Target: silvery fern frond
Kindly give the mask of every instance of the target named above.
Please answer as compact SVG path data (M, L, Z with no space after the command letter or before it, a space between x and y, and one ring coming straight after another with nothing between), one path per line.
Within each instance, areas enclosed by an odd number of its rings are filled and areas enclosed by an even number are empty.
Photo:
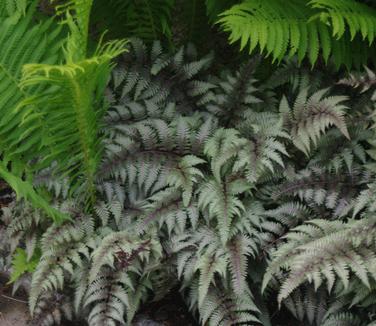
M346 288L349 286L350 272L354 274L365 286L369 287L371 282L376 276L374 269L376 258L373 251L374 239L375 218L371 215L361 220L345 223L338 221L312 220L292 230L285 236L286 242L278 247L272 254L272 261L268 267L264 278L263 289L267 286L273 276L280 271L286 271L286 277L282 283L278 297L279 304L285 299L297 288L305 282L312 283L316 289L326 281L328 291L330 292L337 281Z

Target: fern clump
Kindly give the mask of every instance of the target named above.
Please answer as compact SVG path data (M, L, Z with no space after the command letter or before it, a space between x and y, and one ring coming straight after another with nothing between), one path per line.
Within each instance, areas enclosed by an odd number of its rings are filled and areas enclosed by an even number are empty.
M287 65L263 83L255 77L259 75L257 60L248 61L235 71L218 72L211 67L213 54L201 57L193 45L184 46L170 54L158 40L147 45L139 39L132 39L125 54L125 41L113 41L97 47L93 54L88 49L89 18L92 2L76 0L57 7L71 33L66 40L60 61L28 63L21 73L22 59L16 66L17 85L10 84L9 103L0 108L6 112L0 156L0 174L24 199L4 209L2 219L10 243L6 251L14 252L12 281L32 274L29 301L30 311L35 325L54 325L70 319L89 326L131 324L138 310L152 300L163 298L173 287L177 289L201 325L274 325L280 316L277 304L293 323L312 325L369 325L375 310L374 292L376 282L374 196L375 184L373 116L368 115L373 99L372 75L354 83L355 76L329 87L316 73L295 69L292 82L280 75L292 68ZM347 32L353 12L342 12L345 31L337 28L332 36L328 29L335 26L334 2L311 1L304 5L304 19L291 34L290 51L304 57L306 50L297 40L302 27L310 38L318 37L314 27L318 24L321 33L340 42ZM244 10L257 3L259 11L271 5L249 0L229 10ZM361 27L349 32L351 37L369 37ZM264 47L278 59L282 59L284 48L276 55L272 46L265 43ZM303 2L293 1L286 6L300 10ZM312 48L309 57L315 62L318 49ZM25 132L14 131L18 124L25 125ZM28 24L19 18L26 34ZM116 57L119 64L114 68L111 60ZM290 31L281 23L279 31ZM150 29L140 24L141 33ZM317 15L312 18L310 12L317 9ZM230 9L231 4L224 1L223 6Z

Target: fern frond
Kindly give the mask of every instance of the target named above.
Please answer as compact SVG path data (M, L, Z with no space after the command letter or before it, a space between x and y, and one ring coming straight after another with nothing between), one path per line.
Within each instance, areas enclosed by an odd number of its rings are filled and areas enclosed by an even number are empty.
M131 285L130 281L126 275L120 271L115 272L108 268L105 268L93 279L88 288L84 300L84 306L87 307L91 306L90 312L88 316L88 323L93 326L108 325L116 325L116 323L125 324L124 318L127 308L130 305L129 300L129 295L127 289Z
M310 164L324 165L325 164L329 170L339 171L345 167L349 172L354 169L356 164L365 164L367 160L367 149L364 144L372 137L372 131L363 126L359 126L359 123L358 126L350 127L348 130L351 141L347 140L339 129L332 129L322 136L321 137L317 144L317 148L311 160Z
M292 139L295 146L308 155L313 144L314 148L321 135L325 133L328 128L333 125L337 127L346 138L350 138L344 117L345 111L348 108L342 103L348 99L344 96L327 96L328 89L322 89L309 96L308 89L302 89L294 102L292 108L285 97L281 100L280 107L280 111L285 120L285 124L289 126Z
M338 171L326 171L315 166L313 167L300 171L296 174L289 177L289 179L278 186L273 195L273 199L290 198L298 198L312 208L319 206L325 207L329 210L333 210L334 216L344 216L351 210L353 197L357 195L362 188L370 181L370 175L359 169L353 169L349 171L344 170Z
M362 93L368 91L369 89L373 89L376 84L376 76L374 72L370 69L367 67L365 67L365 73L361 74L350 74L349 76L338 81L338 84L343 85L349 86L356 89L360 89L361 94Z
M274 274L280 271L285 271L287 276L283 282L278 297L279 303L290 295L294 290L305 282L313 283L316 290L326 279L328 291L331 291L337 279L347 289L349 282L350 272L354 274L365 286L369 287L370 281L376 277L374 270L375 258L373 249L375 220L372 216L358 221L351 221L346 224L338 221L329 222L324 220L313 220L294 229L286 237L287 242L279 247L273 254L273 260L269 266L264 278L263 289L267 285Z
M179 112L192 112L193 107L193 103L202 106L210 101L214 98L212 90L215 86L202 77L202 73L208 69L212 60L212 55L208 55L202 58L198 58L197 51L193 45L182 46L174 55L169 55L163 52L160 42L154 42L150 52L142 41L136 39L131 41L130 54L125 57L126 72L122 74L117 82L116 92L125 103L129 98L133 101L142 100L154 103L162 106L172 102L177 104L177 108Z
M227 290L211 286L208 291L207 298L204 303L199 309L202 324L206 324L211 326L218 325L231 325L246 324L251 325L259 323L257 316L258 310L253 301L253 297L248 288L244 289L243 296L237 296ZM189 300L194 301L195 300L194 295Z
M217 180L220 180L221 174L231 170L235 173L243 172L250 183L255 183L262 174L267 170L273 172L275 163L283 167L283 162L281 154L287 155L285 147L276 137L288 137L282 130L282 122L280 119L273 123L273 116L261 114L251 114L249 118L239 126L240 131L243 131L248 139L241 136L238 130L234 129L226 129L222 128L216 131L214 135L207 141L205 148L205 152L211 159L211 164L213 173Z
M322 325L323 320L328 311L329 307L331 304L330 296L329 296L324 287L320 287L316 292L312 285L303 288L295 290L289 297L285 299L283 303L286 308L292 313L295 318L302 322L305 322L309 325L313 325L317 326Z
M211 285L224 281L234 294L240 297L245 293L247 287L245 281L247 272L248 260L250 257L255 255L257 249L253 239L245 234L237 234L229 240L225 246L222 245L222 241L214 229L200 227L194 234L188 235L183 233L172 238L171 243L171 251L177 254L177 268L179 277L183 277L185 286L190 286L196 276L198 281L197 296L199 308L204 302ZM220 275L221 281L215 278Z
M254 243L251 238L245 235L239 234L229 241L227 245L228 249L229 262L229 267L232 277L232 281L231 283L234 293L239 296L244 294L244 290L247 286L246 283L246 279L248 267L248 258L255 253Z
M258 61L251 60L243 65L235 74L227 73L218 81L219 87L214 90L216 95L213 103L209 103L208 107L209 111L221 117L229 127L230 122L234 125L243 118L244 112L255 104L262 101L257 97L256 93L258 89L255 85L256 81L254 77L255 67Z
M322 325L325 326L358 326L362 325L362 324L359 318L348 312L349 313L337 313L339 314L329 316L323 323Z
M0 143L1 151L0 174L16 191L19 197L23 197L29 200L35 205L44 209L56 221L63 220L64 216L50 207L48 202L34 188L31 181L35 166L29 164L30 160L47 154L46 146L49 142L49 136L41 137L45 130L43 119L39 116L35 115L33 120L25 121L28 112L16 109L20 102L31 95L20 88L19 83L21 78L23 65L27 63L48 62L55 63L59 56L59 36L61 29L56 26L51 19L38 23L31 21L35 8L35 3L27 9L26 15L15 24L10 19L2 19L1 24L0 38L4 44L0 52L0 88L4 91L0 105L0 113L3 118L0 125L1 129Z
M84 298L85 306L91 306L90 313L88 319L90 325L102 325L106 323L114 324L115 322L124 323L124 315L127 315L127 322L130 323L134 316L141 302L146 295L148 288L152 288L152 278L153 266L158 266L162 254L160 244L155 238L149 237L143 238L132 235L127 231L112 232L103 238L92 255L92 263L89 275L89 286Z
M164 38L170 40L172 32L171 29L172 11L176 0L127 0L123 1L115 0L106 1L102 0L97 0L93 2L92 22L98 26L102 32L108 30L111 36L123 38L126 37L137 37L147 42L150 42Z
M205 161L193 155L187 155L189 156L184 156L177 166L170 174L167 181L169 185L182 190L183 205L188 206L191 200L194 184L198 183L199 179L205 177L198 168L194 167L199 164L205 163Z
M0 17L4 18L8 18L10 20L15 24L20 18L26 14L27 8L29 4L27 0L5 0L0 3Z
M248 0L234 6L223 13L218 21L223 27L225 31L230 32L230 42L232 43L241 40L241 50L249 44L249 52L251 53L258 45L261 53L265 52L272 55L274 60L282 60L290 47L290 55L297 53L301 61L308 53L308 43L313 45L309 53L312 65L317 61L319 39L318 38L317 26L313 23L307 23L310 17L312 12L305 4L300 1L290 1L287 3L276 0L267 3L256 0ZM328 27L322 24L323 31L328 34Z
M315 9L320 9L319 17L322 22L326 24L329 23L332 29L332 36L338 39L341 38L347 29L349 30L352 41L358 32L361 35L363 39L368 39L370 45L373 41L375 36L376 24L375 18L376 12L375 10L364 4L358 2L346 0L311 0L308 5Z
M153 222L157 222L160 229L164 225L166 225L168 233L170 236L172 232L180 234L185 232L190 226L194 229L197 227L199 215L198 209L195 202L185 206L182 200L182 194L174 188L168 188L158 192L149 198L150 203L144 207L144 210L141 214L139 229L142 231L146 229Z
M47 162L57 161L60 165L56 168L62 175L66 174L70 181L71 185L76 184L76 189L83 187L87 189L87 193L84 197L85 201L93 203L95 195L94 181L101 154L101 141L98 137L99 128L98 124L104 110L98 108L98 100L102 93L110 67L110 60L123 52L124 42L114 42L104 46L97 51L97 55L90 59L86 59L77 63L68 63L64 65L53 65L37 64L25 66L22 87L27 88L44 85L46 88L45 92L25 99L21 104L22 111L30 105L41 109L29 113L24 118L26 124L36 120L41 115L45 120L45 128L50 131L51 138L49 142L54 143L55 150L46 154L41 164L45 166ZM70 157L65 156L66 151L71 153ZM71 62L72 58L67 58L67 62ZM80 85L86 84L84 90Z
M36 307L41 295L46 292L53 291L62 290L64 286L65 278L72 279L74 275L74 269L78 266L82 266L83 260L87 260L91 257L85 241L93 232L93 227L92 220L86 216L81 216L76 218L75 224L67 223L60 226L52 225L45 233L42 239L42 256L33 275L29 299L30 312L34 314Z
M92 254L93 263L90 272L90 280L93 281L99 273L102 267L107 266L114 268L116 262L126 270L130 265L133 271L137 271L137 268L142 268L139 264L144 261L147 262L150 260L158 260L161 255L161 249L159 241L151 237L145 239L135 236L130 235L128 231L121 231L119 232L113 232L104 238L96 250ZM138 261L141 262L137 264Z
M204 183L199 191L199 195L198 204L200 209L208 212L210 218L214 218L217 223L218 232L223 243L226 243L230 238L232 223L235 217L240 217L244 211L244 206L242 202L239 198L239 195L246 192L250 189L250 185L242 179L231 179L221 182L215 179L210 179L205 183Z
M47 292L49 293L45 293L39 301L34 314L33 318L28 325L33 326L47 326L60 325L64 321L69 321L73 320L73 308L69 296L59 293Z
M350 307L362 307L366 308L373 309L375 302L375 296L376 286L375 282L371 281L369 287L365 286L359 279L352 279L347 289L340 288L337 293L346 299L350 302Z
M12 206L2 210L2 217L3 221L10 220L7 224L7 233L9 237L10 252L13 253L16 248L22 246L24 243L28 261L32 257L37 246L37 242L39 233L39 230L44 228L45 218L43 211L37 210L32 207L26 202L22 201L18 201Z
M375 182L371 182L367 185L367 189L362 190L357 197L354 198L352 203L353 209L353 216L354 216L358 215L361 211L365 209L370 212L375 212L376 208L375 203L373 200L373 195L376 190L376 184Z
M322 55L325 61L332 55L337 66L344 64L349 68L362 58L361 54L354 62L350 57L351 49L350 45L355 44L366 51L368 46L353 39L360 33L362 39L367 38L370 45L375 38L375 14L373 9L363 4L348 0L314 0L307 2L296 0L287 2L280 0L273 0L266 2L259 0L245 0L241 3L235 5L221 14L217 23L221 24L224 30L230 33L229 37L230 43L240 41L241 50L248 45L250 53L257 49L262 53L272 56L274 61L281 61L286 54L291 56L296 54L300 62L307 56L312 65L316 63L322 48Z
M93 4L93 0L70 0L56 6L56 14L63 16L63 21L68 27L70 31L70 34L67 40L65 55L66 62L70 64L84 60L87 56L87 47L89 27L89 23L91 8Z
M309 208L299 202L285 202L277 208L264 211L261 216L263 217L257 226L262 229L262 233L259 235L263 252L269 251L273 245L278 246L279 242L283 241L283 236L301 222L309 220L312 215L312 213Z
M212 119L205 120L201 115L194 117L181 117L172 123L168 123L161 119L150 118L146 121L132 122L120 126L113 130L114 136L107 142L105 158L100 170L104 179L111 177L122 183L126 183L128 187L136 186L147 194L151 195L157 191L168 186L169 177L173 174L181 179L183 170L187 170L188 166L183 169L184 161L193 155L198 157L202 155L206 141L212 133L216 122ZM189 171L196 174L201 173L192 166ZM187 179L184 184L188 185L189 181Z

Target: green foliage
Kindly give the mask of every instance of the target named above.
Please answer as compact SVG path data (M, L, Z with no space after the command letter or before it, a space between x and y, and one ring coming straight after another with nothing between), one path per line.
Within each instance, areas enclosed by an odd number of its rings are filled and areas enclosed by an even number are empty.
M59 38L60 28L56 27L51 34L50 28L54 26L51 20L35 23L32 19L35 8L35 3L28 7L27 13L17 24L11 17L1 20L1 39L4 45L0 53L1 69L1 89L3 89L0 109L2 118L1 123L1 160L0 165L1 175L15 190L18 196L26 198L39 207L45 208L55 220L63 219L60 213L49 207L47 201L41 197L28 181L22 179L24 175L29 181L36 169L28 163L37 155L35 149L40 147L42 142L40 135L43 129L43 123L35 119L26 121L27 112L17 108L19 103L30 95L22 89L19 84L22 76L22 68L25 63L40 62L56 62L59 55ZM38 156L46 153L46 149L39 148Z
M285 55L297 55L300 62L307 56L312 66L317 62L320 52L325 62L332 56L337 66L344 64L349 68L354 65L358 67L360 62L366 63L367 59L372 56L373 50L364 42L365 38L371 45L375 38L376 11L366 5L350 0L316 0L308 1L294 0L290 1L274 0L266 2L259 0L245 0L222 13L218 23L230 34L229 38L231 43L240 41L241 50L248 45L250 54L256 49L260 52L272 56L273 60L281 61Z
M33 273L38 263L40 258L40 254L36 251L29 261L26 251L21 248L17 248L14 255L13 254L12 265L12 273L9 282L12 283L18 280L23 274L28 273Z
M79 192L86 190L86 200L94 203L94 179L101 153L101 140L98 135L99 129L98 125L103 113L103 108L99 106L110 69L110 61L124 51L124 43L116 41L99 46L92 58L86 58L86 47L91 1L77 1L57 8L67 15L65 23L70 27L71 33L67 41L65 55L66 65L29 64L25 66L21 86L26 89L38 86L45 86L44 91L28 98L21 102L21 107L30 106L39 108L36 112L30 112L25 120L33 121L42 114L46 122L45 127L52 136L50 141L55 145L52 150L45 159L60 162L56 171L68 176L71 186L79 188ZM75 20L71 15L72 10L78 14ZM56 121L62 121L60 126ZM68 151L70 156L65 156ZM85 85L84 89L79 85ZM41 139L45 139L43 134Z
M237 2L233 0L205 0L207 10L207 14L208 16L211 21L215 21L220 13L221 13Z
M77 188L85 193L82 199L90 203L94 202L93 182L101 152L101 141L98 137L99 121L103 113L101 99L111 66L111 59L124 51L124 42L113 42L98 46L94 56L87 58L86 52L91 1L73 1L57 7L58 13L65 15L65 23L70 31L64 51L65 64L56 65L60 43L57 39L61 28L49 29L53 23L51 19L34 26L31 22L35 4L29 10L27 15L16 24L9 19L3 21L2 34L1 38L6 45L1 54L4 94L0 108L3 113L2 128L0 174L15 190L20 197L24 197L38 207L44 209L56 222L67 218L51 207L38 193L33 186L32 181L36 173L56 162L54 172L67 177L74 193Z
M70 319L88 325L129 325L142 304L162 298L178 286L189 307L202 325L275 325L286 316L292 323L310 325L369 325L376 310L374 295L376 284L374 196L375 182L373 117L369 113L374 104L372 72L358 80L355 75L334 85L327 80L324 87L319 74L296 70L286 78L289 64L263 84L255 79L256 61L248 61L236 71L217 72L211 66L213 55L201 58L192 45L185 46L170 55L159 42L154 42L149 48L140 40L131 40L128 53L121 56L106 89L107 77L112 67L111 60L124 49L121 41L99 46L92 56L78 40L87 34L87 15L75 20L77 12L89 13L90 3L75 2L57 9L63 11L72 34L65 46L63 64L34 64L25 66L22 84L27 94L13 112L28 112L21 118L31 123L41 114L44 123L35 132L43 136L42 127L49 131L48 137L38 141L25 165L31 169L29 175L12 173L17 156L3 163L1 173L16 185L22 180L20 191L26 198L36 188L54 205L20 201L5 210L1 219L6 227L12 250L23 247L22 257L14 256L20 271L41 248L41 254L32 276L29 303L34 325L54 325ZM47 206L71 218L52 225L44 218L48 212ZM275 297L284 310L276 309Z
M114 0L107 1L98 0L93 3L92 19L95 34L108 31L111 38L138 37L149 43L160 38L173 50L178 45L193 41L201 45L202 49L208 49L208 44L217 45L223 41L215 25L219 25L222 30L229 33L230 44L240 41L240 50L248 48L250 53L256 52L272 57L273 62L281 62L284 57L296 56L300 64L306 57L313 67L316 63L333 61L338 68L343 65L349 70L354 66L358 68L374 58L375 50L373 43L376 27L376 9L370 4L353 0L313 0L309 1L297 0L286 1L280 0L272 0L267 2L260 0L194 0L190 1L176 0L128 0L124 1Z
M5 0L0 3L0 17L3 19L7 19L13 23L15 24L21 17L25 15L27 10L28 4L28 0Z
M103 0L98 0L93 2L92 22L98 25L102 32L107 29L114 37L138 37L148 41L159 39L164 36L170 38L172 34L171 27L171 18L175 0L128 0L124 1L114 0L107 1Z

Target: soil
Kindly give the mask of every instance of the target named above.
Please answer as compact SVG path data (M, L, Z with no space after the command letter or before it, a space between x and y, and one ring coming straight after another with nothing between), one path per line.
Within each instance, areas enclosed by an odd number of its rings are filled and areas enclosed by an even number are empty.
M6 298L3 294L0 297L0 326L26 326L28 321L29 316L28 312L28 308L26 303L16 301Z

